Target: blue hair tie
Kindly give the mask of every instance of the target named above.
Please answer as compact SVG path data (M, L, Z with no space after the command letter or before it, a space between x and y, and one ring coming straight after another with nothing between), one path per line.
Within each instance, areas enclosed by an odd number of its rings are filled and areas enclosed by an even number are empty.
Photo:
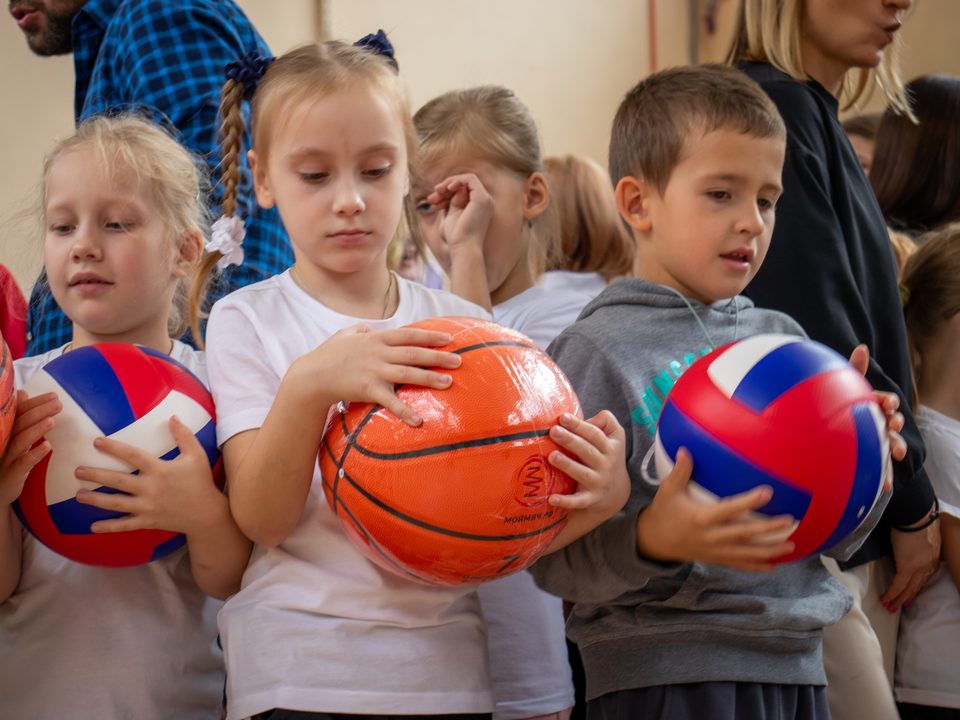
M239 83L243 86L243 100L251 100L263 75L274 59L273 57L262 57L253 52L247 52L240 60L229 63L226 67L226 77Z
M394 56L394 48L383 30L379 29L376 34L369 34L356 42L354 46L366 47L385 57L388 63L393 67L395 71L399 72L399 66Z

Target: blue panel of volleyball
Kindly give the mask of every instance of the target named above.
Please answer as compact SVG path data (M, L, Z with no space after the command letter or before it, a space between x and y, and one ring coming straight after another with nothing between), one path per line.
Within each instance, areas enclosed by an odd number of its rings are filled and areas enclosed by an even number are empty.
M842 541L862 523L880 496L889 450L885 419L867 382L843 357L820 343L786 335L756 335L719 348L692 365L672 387L659 417L655 453L659 478L670 472L679 447L687 447L695 461L690 490L706 499L715 501L765 484L773 487L773 499L758 512L771 516L790 514L797 522L788 534L796 550L779 561L789 561L825 551Z
M167 423L174 414L192 430L206 452L212 469L219 463L213 400L199 379L167 355L143 347L120 343L106 343L76 349L48 363L23 386L30 397L55 391L64 408L55 418L56 425L46 436L52 449L31 473L14 508L22 522L35 537L56 552L72 560L88 564L115 567L138 565L169 554L185 544L184 535L162 530L142 530L96 535L89 530L94 521L120 517L120 513L78 503L74 496L82 488L110 494L117 491L75 478L75 468L81 465L137 473L135 469L120 460L93 448L93 439L103 435L138 447L168 461L180 454Z

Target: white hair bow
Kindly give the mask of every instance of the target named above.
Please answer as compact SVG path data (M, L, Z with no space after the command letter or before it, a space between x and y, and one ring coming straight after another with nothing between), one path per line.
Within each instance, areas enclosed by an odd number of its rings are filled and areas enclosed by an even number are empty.
M212 226L211 240L206 247L207 252L219 251L223 256L216 264L223 270L230 265L239 265L243 262L244 254L242 242L245 237L245 229L243 220L236 215L220 217Z

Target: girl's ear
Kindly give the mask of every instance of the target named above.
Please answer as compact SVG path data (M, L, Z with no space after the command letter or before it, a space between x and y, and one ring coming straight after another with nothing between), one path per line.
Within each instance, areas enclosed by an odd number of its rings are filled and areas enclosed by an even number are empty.
M258 203L263 209L269 209L275 205L275 200L270 189L264 164L259 162L255 151L251 149L247 154L250 165L254 183L254 188Z
M203 254L204 245L202 232L197 228L193 228L186 231L181 242L178 256L175 263L174 276L178 278L189 277L193 272L200 260Z
M652 220L649 210L649 205L653 190L642 179L632 176L625 176L619 181L615 190L616 205L621 216L631 228L639 232L648 232L652 227Z
M545 176L539 172L535 172L527 178L524 189L525 193L524 199L523 220L533 220L544 212L547 208L549 204L549 190Z

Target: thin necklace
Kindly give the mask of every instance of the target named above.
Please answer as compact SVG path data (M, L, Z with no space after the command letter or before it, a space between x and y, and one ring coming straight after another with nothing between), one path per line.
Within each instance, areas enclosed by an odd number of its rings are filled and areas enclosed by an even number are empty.
M316 301L324 304L317 295L308 288L301 278L297 270L295 265L290 268L290 273L297 285ZM395 280L394 274L390 271L388 286L385 296L383 308L381 314L381 319L386 319L391 295Z

